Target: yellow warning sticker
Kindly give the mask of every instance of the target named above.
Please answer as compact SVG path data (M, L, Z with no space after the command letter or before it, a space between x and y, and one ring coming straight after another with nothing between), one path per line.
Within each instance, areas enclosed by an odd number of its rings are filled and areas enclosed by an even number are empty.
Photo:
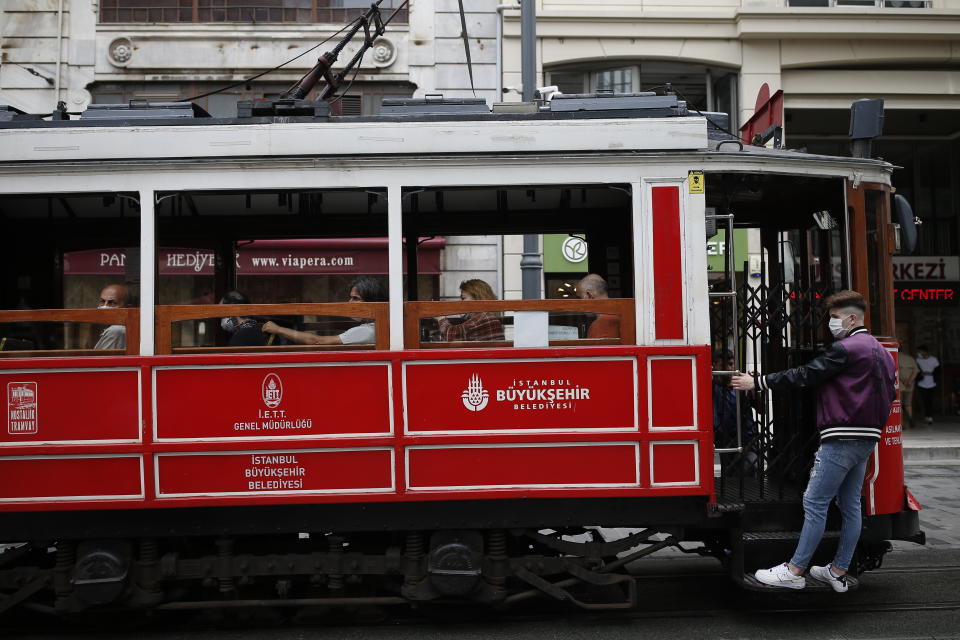
M705 194L704 176L702 171L689 171L688 175L689 191L690 194Z

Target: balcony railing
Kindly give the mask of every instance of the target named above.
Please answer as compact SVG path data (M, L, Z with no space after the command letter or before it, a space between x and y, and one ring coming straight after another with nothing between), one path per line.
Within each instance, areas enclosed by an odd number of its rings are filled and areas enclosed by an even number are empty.
M251 23L302 24L321 23L344 24L364 13L369 6L368 2L356 2L352 0L100 0L100 23ZM396 8L402 4L402 0L384 0L380 6L384 19L388 18ZM408 10L405 6L394 19L393 23L408 23Z

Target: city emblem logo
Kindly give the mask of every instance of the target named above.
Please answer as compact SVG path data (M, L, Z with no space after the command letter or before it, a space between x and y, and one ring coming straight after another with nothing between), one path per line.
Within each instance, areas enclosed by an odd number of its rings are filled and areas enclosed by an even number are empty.
M282 400L283 394L283 386L280 378L276 373L271 373L264 377L262 384L262 398L265 405L269 408L275 408L279 406Z
M487 406L489 399L489 392L483 388L482 382L477 374L473 374L470 379L467 387L463 392L461 396L464 405L468 410L476 412L483 410Z
M9 382L7 386L7 398L8 414L7 418L8 434L18 435L23 434L36 434L38 430L37 408L38 390L36 382Z

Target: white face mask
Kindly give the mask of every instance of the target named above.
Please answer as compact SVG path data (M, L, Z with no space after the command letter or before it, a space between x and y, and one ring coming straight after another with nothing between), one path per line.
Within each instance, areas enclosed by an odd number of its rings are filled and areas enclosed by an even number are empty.
M96 308L98 309L109 309L112 308L106 305L101 305Z
M838 339L842 338L847 335L848 330L843 327L843 320L839 318L835 318L831 317L828 326L833 336Z
M231 333L237 328L237 324L234 317L223 317L220 324L222 329L227 332Z

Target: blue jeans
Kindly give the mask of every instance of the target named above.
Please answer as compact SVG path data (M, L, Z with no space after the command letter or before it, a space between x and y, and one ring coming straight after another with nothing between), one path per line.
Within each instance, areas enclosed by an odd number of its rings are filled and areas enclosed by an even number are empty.
M877 444L870 440L827 440L821 444L816 454L808 485L803 497L804 521L797 548L790 562L801 569L807 569L814 553L822 538L829 504L835 496L842 515L842 524L839 543L832 565L841 570L848 569L860 535L862 523L860 497L865 474L866 462Z

